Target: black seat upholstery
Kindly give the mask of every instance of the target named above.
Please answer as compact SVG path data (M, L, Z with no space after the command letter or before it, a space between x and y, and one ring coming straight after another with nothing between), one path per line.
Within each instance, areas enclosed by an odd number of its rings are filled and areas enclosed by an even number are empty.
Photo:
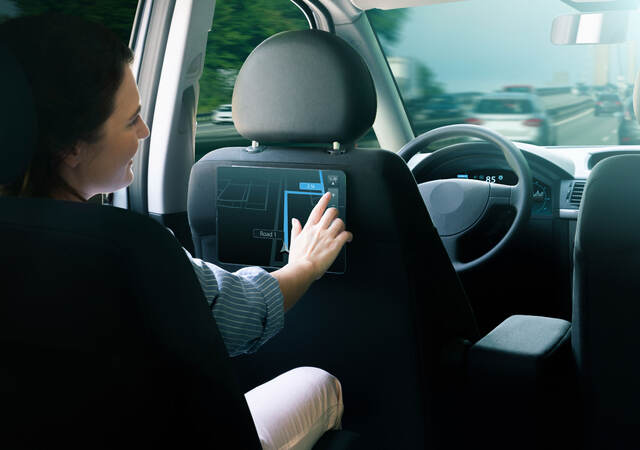
M318 366L336 375L342 384L345 404L344 426L373 440L374 448L423 448L440 440L449 442L436 421L443 413L431 414L435 404L447 403L455 411L459 406L452 397L437 403L438 396L446 397L443 371L438 371L445 346L464 338L475 340L477 335L474 319L461 286L428 215L414 179L406 164L394 152L354 148L354 142L372 125L376 109L375 91L365 63L347 43L330 33L310 30L277 34L259 45L246 61L237 78L233 100L234 123L241 134L260 143L250 150L240 147L217 149L199 160L192 169L189 188L188 211L197 256L233 270L238 267L217 262L216 237L216 176L218 167L235 165L343 170L347 176L346 228L354 233L354 241L347 246L347 266L345 275L325 274L286 316L284 329L256 354L233 358L243 388L249 388L293 367L304 365ZM335 140L343 151L327 152Z
M115 448L124 442L144 446L173 444L182 445L207 443L214 447L223 442L236 442L240 448L260 448L246 402L230 369L227 354L194 273L178 243L155 221L119 209L41 199L1 198L0 203L0 244L3 249L0 270L3 290L0 319L1 376L4 438L13 433L13 440L31 448L56 443Z
M148 447L190 447L217 448L230 441L235 448L261 448L245 399L228 363L228 356L197 279L180 246L163 227L151 219L115 208L45 199L0 197L0 285L2 289L0 308L0 408L2 412L1 441L4 448L80 447L85 448ZM34 140L35 126L33 111L21 106L31 103L28 84L12 56L3 50L0 59L3 96L0 153L0 183L13 183L25 172Z
M640 363L636 356L638 345L638 326L640 281L637 272L640 267L640 241L637 236L640 229L640 210L635 202L640 195L638 176L640 172L640 155L622 155L608 158L598 163L591 172L584 191L576 230L575 251L572 344L580 379L585 430L583 448L637 448L637 431L640 426Z

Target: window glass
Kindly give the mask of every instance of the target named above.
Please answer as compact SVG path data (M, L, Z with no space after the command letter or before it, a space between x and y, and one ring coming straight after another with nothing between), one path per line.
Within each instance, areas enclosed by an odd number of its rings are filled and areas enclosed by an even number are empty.
M212 29L209 34L203 73L200 82L200 90L198 107L195 157L196 161L210 151L227 146L245 146L250 144L248 140L238 134L232 122L231 99L236 76L244 61L251 51L265 39L281 31L308 29L308 22L299 9L290 0L217 0Z
M628 21L626 42L604 45L554 45L551 41L551 26L556 17L579 12L563 0L480 0L443 3L388 11L377 10L368 15L377 34L399 89L416 136L436 127L457 123L472 123L487 126L516 141L545 145L579 146L589 145L633 144L639 142L640 128L633 122L624 123L625 106L632 95L635 76L640 68L640 11L627 11ZM517 122L514 118L507 126L503 121L474 116L480 113L530 114ZM444 93L457 99L458 108L436 108L429 100ZM507 101L507 95L533 95L536 99L533 104L522 101ZM499 94L505 97L501 100L487 100Z

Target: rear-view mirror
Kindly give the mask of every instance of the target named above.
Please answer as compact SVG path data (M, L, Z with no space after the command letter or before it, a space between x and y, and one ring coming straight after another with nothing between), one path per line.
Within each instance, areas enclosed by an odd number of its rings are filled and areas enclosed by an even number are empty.
M551 40L553 44L560 45L601 44L614 44L626 41L629 16L629 11L607 11L609 12L591 13L559 16L554 19L551 32Z

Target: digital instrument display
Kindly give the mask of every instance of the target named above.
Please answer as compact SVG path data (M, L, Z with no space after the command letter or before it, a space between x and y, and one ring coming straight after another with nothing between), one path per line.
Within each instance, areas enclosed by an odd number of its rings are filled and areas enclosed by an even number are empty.
M221 262L226 263L277 268L287 264L291 239L291 218L297 218L304 227L311 211L325 192L331 192L332 197L328 206L338 208L339 216L346 224L346 174L341 170L322 170L233 166L217 168L216 216L217 220L217 259ZM334 273L344 273L346 266L346 247L344 247L328 271Z
M515 186L518 182L518 178L514 172L498 169L480 169L456 173L456 178L463 179L470 179L483 181L500 184ZM536 179L533 179L532 210L532 214L549 215L552 213L552 201L550 187Z
M489 169L487 170L473 170L457 174L457 178L467 179L471 179L490 182L491 183L495 183L509 185L516 185L518 180L517 176L512 172L495 169Z

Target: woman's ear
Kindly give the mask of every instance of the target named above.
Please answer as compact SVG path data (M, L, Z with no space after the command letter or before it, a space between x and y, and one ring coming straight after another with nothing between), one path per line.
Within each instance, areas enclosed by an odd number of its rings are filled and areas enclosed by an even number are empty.
M71 150L66 153L62 160L63 164L72 169L75 169L85 158L87 151L87 144L81 141L77 142L71 149Z

